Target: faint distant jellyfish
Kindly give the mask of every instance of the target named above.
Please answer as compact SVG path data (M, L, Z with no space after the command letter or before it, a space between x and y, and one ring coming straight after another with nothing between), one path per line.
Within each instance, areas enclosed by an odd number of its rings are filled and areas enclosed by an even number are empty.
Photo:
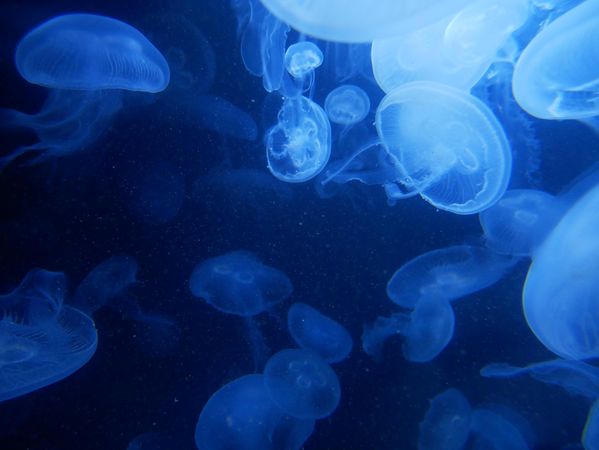
M342 125L352 125L361 121L366 117L370 110L370 100L367 94L360 87L352 85L343 85L338 87L329 93L326 98L324 108L330 121Z
M450 388L434 397L430 402L429 408L426 413L424 418L419 427L418 450L436 450L440 449L449 450L461 450L464 446L470 433L470 425L472 412L471 407L468 401L461 392L454 388Z
M597 63L596 49L594 44L599 34L599 0L588 0L568 11L540 31L523 51L516 65L513 80L514 97L523 109L533 116L543 119L578 119L599 115L599 80L596 69Z
M175 443L175 439L167 434L159 432L147 432L149 433L144 433L137 436L129 443L126 450L171 450L177 446Z
M308 41L304 41L290 45L285 52L285 67L289 74L296 78L302 78L311 73L322 64L324 57L322 52L318 46L312 42Z
M304 182L316 176L322 170L329 160L331 149L331 130L329 121L323 109L318 105L304 96L286 99L278 115L278 123L266 133L265 139L268 167L273 175L282 181L294 183Z
M312 433L314 428L314 420L295 418L285 413L272 401L266 387L263 375L246 375L227 384L212 395L202 410L195 429L195 442L198 450L281 450L299 450Z
M287 349L279 352L272 356L267 363L264 370L264 381L267 391L274 403L286 413L294 417L302 419L321 419L330 416L338 406L340 399L340 387L338 378L329 365L313 352L302 349Z
M304 303L295 303L289 309L287 318L289 331L296 343L301 347L315 352L324 360L329 363L333 363L341 361L347 357L351 351L353 344L352 338L346 329L337 322L321 313L314 308Z
M439 84L428 82L414 82L405 84L388 94L381 102L376 113L376 124L378 135L402 173L398 185L408 193L394 192L396 198L419 194L435 207L457 214L474 214L492 206L504 193L509 182L512 158L509 145L502 127L487 106L470 94Z
M583 445L585 449L592 450L599 448L599 400L596 400L593 404L589 412L587 420L583 431L582 440Z
M498 450L528 450L529 446L518 428L506 418L494 411L483 408L477 408L472 412L471 421L471 432L476 436L475 439L480 442L484 442L484 444L479 444L481 448L490 448Z
M15 57L18 72L29 82L52 88L82 90L121 89L154 93L164 90L169 83L170 73L168 65L161 53L138 30L123 22L109 17L89 14L67 14L50 19L28 33L17 46Z

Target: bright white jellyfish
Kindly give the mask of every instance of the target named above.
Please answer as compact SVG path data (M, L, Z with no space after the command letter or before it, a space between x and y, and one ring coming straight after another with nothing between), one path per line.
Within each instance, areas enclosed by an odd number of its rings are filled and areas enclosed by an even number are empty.
M278 123L267 132L265 138L267 160L269 169L276 178L286 182L304 182L314 177L322 170L329 160L331 149L331 129L329 121L323 109L306 97L287 98L278 114Z
M302 78L312 72L322 64L324 57L322 51L313 42L305 41L290 45L285 54L285 66L287 71L295 78Z

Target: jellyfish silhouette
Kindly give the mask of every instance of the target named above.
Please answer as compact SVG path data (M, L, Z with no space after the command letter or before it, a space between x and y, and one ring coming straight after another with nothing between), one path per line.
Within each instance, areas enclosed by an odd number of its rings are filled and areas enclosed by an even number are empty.
M583 431L582 440L583 445L585 449L596 449L599 444L599 400L596 400L593 404L589 412L587 420Z
M324 108L328 117L332 123L344 125L352 125L361 121L367 116L370 110L370 99L364 90L357 86L353 85L343 85L337 87L326 96Z
M267 160L269 169L274 176L282 181L295 183L304 182L316 176L322 170L329 160L331 149L331 130L330 123L323 109L318 105L305 97L287 98L278 114L278 123L267 132L265 138Z
M121 89L154 93L165 89L169 83L170 73L168 65L161 53L138 30L123 22L109 17L89 14L67 14L50 19L29 32L18 44L15 55L16 66L21 76L31 83L53 88L82 90Z
M472 412L471 419L471 431L477 443L477 448L491 448L499 450L528 450L529 446L518 428L506 418L499 414L491 410L484 408L477 408Z
M314 428L314 420L295 418L282 411L270 398L263 375L246 375L227 384L212 395L202 410L195 429L195 442L198 450L225 450L229 449L246 450L299 450L312 433Z
M468 401L460 391L454 388L450 388L431 399L429 408L426 413L424 418L419 427L418 450L435 450L439 449L450 450L460 450L464 447L470 433L470 427L472 412L471 407Z

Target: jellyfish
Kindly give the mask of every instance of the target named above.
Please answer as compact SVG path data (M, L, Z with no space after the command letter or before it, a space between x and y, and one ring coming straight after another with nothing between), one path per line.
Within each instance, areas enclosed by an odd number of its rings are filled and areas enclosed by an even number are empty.
M398 198L418 194L435 207L457 214L474 214L491 206L499 200L507 188L511 170L511 156L509 144L501 125L486 105L471 95L446 86L430 82L413 82L402 85L386 96L379 105L376 114L376 126L379 137L396 161L397 168L403 172L399 182L408 192L402 195L395 193Z
M288 315L288 325L289 331L296 343L301 347L312 351L319 355L323 360L329 363L334 363L344 360L350 354L353 344L352 338L349 333L344 327L334 320L323 314L314 308L304 303L295 303L289 308Z
M383 347L387 339L395 335L400 335L404 337L403 348L404 357L410 361L423 363L433 360L447 345L453 336L455 321L453 309L448 301L433 297L427 297L421 299L411 313L397 313L389 317L378 317L373 324L365 325L362 337L362 343L364 351L376 360L381 361Z
M210 95L203 95L195 98L189 98L188 100L193 103L189 109L191 118L197 126L203 129L212 130L224 135L233 137L237 139L249 141L255 141L258 135L258 131L256 123L252 117L242 109L223 98Z
M471 407L468 401L460 391L454 388L450 388L433 398L423 420L419 426L418 450L436 450L440 449L449 450L461 450L466 443L470 432L470 425L472 412Z
M314 428L314 420L296 418L285 413L272 401L266 387L265 376L256 374L243 376L227 384L212 395L201 411L195 430L195 442L198 450L299 450L312 433Z
M278 114L278 123L267 132L265 138L267 160L269 169L274 176L282 181L294 183L304 182L316 176L322 170L329 160L331 149L331 130L330 123L323 109L318 105L305 97L287 98Z
M599 115L599 84L594 62L596 60L594 42L599 24L599 0L588 0L568 11L551 23L537 34L523 51L515 67L513 79L513 90L515 99L523 109L533 116L543 119L581 119Z
M286 49L284 62L285 67L289 74L296 78L303 78L314 72L315 69L321 66L324 58L324 55L318 46L312 42L308 41L303 41L291 45Z
M301 349L287 349L277 353L268 360L264 370L264 381L267 391L274 403L290 416L302 419L320 419L330 416L337 407L340 400L340 386L337 376L330 366L317 355L309 350Z
M333 123L344 125L352 125L361 121L367 116L370 110L370 99L364 90L357 86L346 84L336 88L328 94L325 100L324 108L330 121Z
M133 320L133 328L135 341L142 352L147 358L154 359L164 358L170 356L179 346L181 338L181 330L176 320L167 315L158 313L149 313L145 312L140 309L132 314L129 318Z
M170 73L167 62L162 55L143 34L128 24L112 18L89 14L68 14L53 18L33 29L18 44L15 55L16 66L22 77L31 83L51 88L81 90L121 89L154 93L164 90L169 83Z
M528 450L529 446L518 428L506 418L494 411L484 408L476 408L471 415L471 431L476 437L478 445L476 448L488 448L498 450Z
M527 323L536 336L548 349L562 358L571 359L587 359L599 357L599 279L596 272L599 268L599 218L596 213L599 209L599 185L595 185L590 191L576 202L554 228L536 252L528 273L523 292L523 307Z
M519 256L531 256L536 248L540 245L559 219L553 212L554 197L542 191L532 190L509 190L494 206L480 213L479 218L483 229L487 247L498 253Z
M515 260L495 253L489 249L467 245L459 245L431 251L412 259L400 267L393 275L387 284L387 295L396 304L405 308L414 308L422 298L443 298L449 301L456 300L488 287L497 282L514 265Z
M594 450L599 448L599 400L596 400L593 404L589 412L587 420L583 431L582 440L583 445L585 449L590 450Z
M180 446L175 443L175 438L165 433L159 432L148 432L136 436L128 445L126 450L172 450L172 449Z

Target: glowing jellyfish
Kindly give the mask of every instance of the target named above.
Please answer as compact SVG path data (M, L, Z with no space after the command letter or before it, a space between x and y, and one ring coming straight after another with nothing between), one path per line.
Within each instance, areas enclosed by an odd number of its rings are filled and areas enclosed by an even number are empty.
M343 85L338 87L329 93L326 98L324 108L331 122L343 125L351 125L361 121L366 117L370 110L370 100L367 94L360 87L352 85Z
M430 402L430 405L423 420L419 426L418 450L436 450L440 449L449 450L461 450L464 446L468 438L470 431L471 413L472 415L471 407L468 401L461 392L454 388L450 388L434 397Z
M550 350L561 357L569 359L599 358L599 278L597 274L599 267L599 217L596 213L599 209L599 185L598 184L572 206L539 248L530 267L523 292L523 307L528 325L542 343Z
M418 362L428 362L435 358L447 345L453 336L455 321L453 309L447 300L431 297L421 299L410 314L402 313L397 313L389 317L378 317L373 324L365 325L362 337L362 343L364 351L376 360L380 362L384 344L391 336L400 335L404 337L403 348L404 357L409 361Z
M264 380L266 388L274 403L291 416L303 419L320 419L329 416L337 408L340 398L340 385L336 375L329 365L313 352L301 349L289 349L278 352L269 359L264 370Z
M491 448L499 450L528 450L529 446L518 428L506 418L495 412L485 408L477 408L472 412L471 419L471 429L479 445L475 448Z
M387 285L387 294L392 301L400 306L407 308L414 308L422 298L443 298L449 301L455 300L483 289L497 282L514 264L514 260L497 254L486 248L464 245L430 251L407 262L394 273Z
M544 119L576 119L599 115L599 80L596 68L597 57L594 43L598 37L599 21L599 0L588 0L575 7L558 18L537 34L522 53L516 65L513 80L514 97L523 109L533 116Z
M323 53L317 45L309 41L304 41L290 45L285 52L285 67L289 73L291 75L296 78L302 78L309 74L322 65L324 57Z
M381 102L376 113L376 125L379 137L394 158L402 175L399 181L402 187L408 191L405 195L397 192L393 195L398 198L419 194L435 207L458 214L474 214L492 206L504 193L509 182L512 158L509 145L501 125L486 105L471 95L446 86L430 82L414 82L405 84L391 92Z
M330 123L323 109L318 105L305 97L287 98L278 114L278 123L266 133L265 139L268 168L275 177L286 182L304 182L316 176L322 170L329 160L331 149L331 130Z
M202 410L195 429L195 442L198 450L281 450L299 450L314 430L314 419L299 419L286 414L274 404L269 395L263 375L247 375L228 383L212 395Z
M123 22L109 17L89 14L68 14L50 19L27 34L17 46L15 57L18 71L29 82L52 88L82 90L121 89L154 93L164 90L169 83L170 73L168 65L161 53L138 30Z
M314 308L304 303L295 303L289 308L288 315L288 325L289 331L295 341L300 347L311 350L320 356L324 360L329 363L333 363L341 361L347 357L351 351L353 344L352 338L346 329L336 321L324 315Z

